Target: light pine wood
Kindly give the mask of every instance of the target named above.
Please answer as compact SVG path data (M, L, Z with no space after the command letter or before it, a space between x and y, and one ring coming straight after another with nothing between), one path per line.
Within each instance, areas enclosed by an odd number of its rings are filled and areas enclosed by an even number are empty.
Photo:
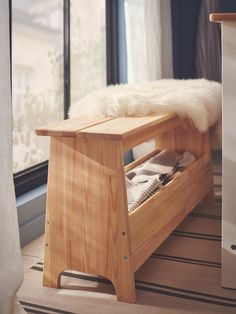
M80 133L80 135L86 138L93 138L94 140L97 138L101 139L105 139L122 140L123 150L126 151L135 146L153 137L158 134L165 132L183 123L181 118L174 114L161 114L163 115L145 117L139 118L119 118L108 121L99 125L99 124L83 130Z
M134 273L153 252L196 205L209 195L213 188L209 140L207 132L202 134L175 115L171 114L157 117L112 119L84 129L73 131L70 136L57 128L56 134L52 130L49 166L49 173L45 238L45 250L43 284L50 287L60 287L60 276L62 271L69 269L103 276L111 280L115 288L118 300L131 303L135 302L135 296ZM191 166L136 209L132 214L128 215L128 209L125 179L125 172L149 158L163 148L172 148L182 151L187 149L193 152L198 158ZM157 138L157 148L152 152L124 168L123 155L125 150L149 138Z
M80 118L75 118L63 120L56 123L51 124L44 127L37 128L36 130L36 134L42 136L54 136L67 137L71 137L76 136L77 132L85 128L107 121L111 120L112 118L87 117L86 117L78 117Z
M211 166L208 159L203 156L182 173L178 175L167 185L136 209L130 216L130 223L132 250L132 253L134 257L134 269L137 270L160 244L165 240L168 236L199 202L207 194L212 190L212 181Z
M235 21L236 23L236 13L213 13L211 14L210 15L210 21L213 22L219 22L217 23L224 22L230 22Z
M187 122L183 122L181 125L167 132L161 134L156 137L156 144L158 148L163 149L171 149L175 150L180 151L188 150L198 157L207 152L210 155L209 139L208 132L200 133L197 129Z
M209 159L211 170L212 175L211 149L210 146L209 136L208 132L201 133L189 122L185 121L179 126L167 132L161 134L156 137L156 144L159 149L172 149L181 152L187 150L194 154L196 157L200 157L204 155ZM209 192L204 199L205 203L209 203L213 202L215 197L214 193L214 189L213 176L211 175L212 185L212 189Z
M130 243L127 202L124 177L123 153L119 142L98 140L86 140L78 138L52 138L51 151L49 167L49 182L47 206L46 241L43 282L45 286L60 287L60 274L63 270L70 269L104 276L111 280L116 290L118 300L129 302L135 302L134 273L132 269L132 257L130 249Z

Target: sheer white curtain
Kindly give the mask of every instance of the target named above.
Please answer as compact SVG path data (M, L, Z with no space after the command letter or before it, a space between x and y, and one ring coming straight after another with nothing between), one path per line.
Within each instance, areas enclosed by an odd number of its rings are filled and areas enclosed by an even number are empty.
M125 19L126 29L127 51L127 59L128 83L154 80L164 78L170 78L173 76L172 63L172 43L171 20L170 0L125 0Z
M0 313L4 314L19 313L24 313L20 305L15 303L15 294L23 279L23 272L20 248L19 241L19 237L17 217L12 173L12 121L11 108L10 85L10 62L9 39L9 0L0 0L0 86L0 142L1 146L0 159Z
M213 23L209 23L209 17L210 13L215 12L215 13L220 11L220 5L219 1L206 0L202 1L200 11L198 23L197 41L196 58L196 68L198 77L203 77L210 80L221 81L221 46L220 29L220 25Z
M170 4L170 0L124 0L125 4L125 19L126 35L127 57L127 73L128 83L141 82L173 77L172 46L171 6ZM133 157L136 159L148 153L146 152L153 150L155 144L152 140L133 148Z

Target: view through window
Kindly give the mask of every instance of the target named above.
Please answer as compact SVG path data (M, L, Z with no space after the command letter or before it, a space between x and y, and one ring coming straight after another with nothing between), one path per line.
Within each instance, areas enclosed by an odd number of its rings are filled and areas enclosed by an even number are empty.
M49 149L49 142L48 138L35 136L35 128L64 118L64 64L63 9L63 0L12 0L12 91L13 113L13 151L14 173L24 170L48 159ZM71 102L78 101L89 92L106 85L106 27L105 0L70 0L70 49L71 71Z
M105 0L71 0L71 17L71 29L70 27L71 33L71 102L74 103L81 99L85 95L90 92L106 85L106 35Z
M36 127L41 126L56 120L63 119L64 113L63 92L63 0L12 0L12 91L13 113L13 163L14 173L22 170L48 159L48 139L36 136L34 131Z

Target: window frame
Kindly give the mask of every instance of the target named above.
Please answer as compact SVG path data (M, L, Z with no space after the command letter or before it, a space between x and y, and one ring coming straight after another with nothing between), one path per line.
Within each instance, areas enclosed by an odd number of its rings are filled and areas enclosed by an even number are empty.
M118 50L119 42L119 0L105 0L106 14L106 67L107 85L119 83L119 54ZM15 192L17 197L30 191L37 187L47 183L48 165L48 160L16 173L13 175L15 188ZM68 117L67 113L70 106L70 90L71 86L70 77L70 0L63 0L63 32L64 70L64 118L67 119ZM12 50L12 0L9 0L9 9L10 31L10 54ZM12 66L12 54L11 56L11 68Z

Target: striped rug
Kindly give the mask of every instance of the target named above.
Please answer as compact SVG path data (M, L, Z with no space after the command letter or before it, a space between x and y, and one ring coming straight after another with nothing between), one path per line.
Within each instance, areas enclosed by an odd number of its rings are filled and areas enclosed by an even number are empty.
M136 281L137 303L133 305L117 302L113 287L108 280L103 278L71 271L64 271L62 278L62 289L55 289L43 287L41 283L42 277L43 263L39 262L26 272L24 282L19 292L18 296L23 306L28 313L49 313L108 314L112 313L119 314L168 314L173 313L177 314L216 313L236 313L236 290L225 289L221 288L221 262L220 257L221 235L221 172L214 170L214 176L216 195L216 203L211 205L198 206L178 227L161 246L136 273Z

